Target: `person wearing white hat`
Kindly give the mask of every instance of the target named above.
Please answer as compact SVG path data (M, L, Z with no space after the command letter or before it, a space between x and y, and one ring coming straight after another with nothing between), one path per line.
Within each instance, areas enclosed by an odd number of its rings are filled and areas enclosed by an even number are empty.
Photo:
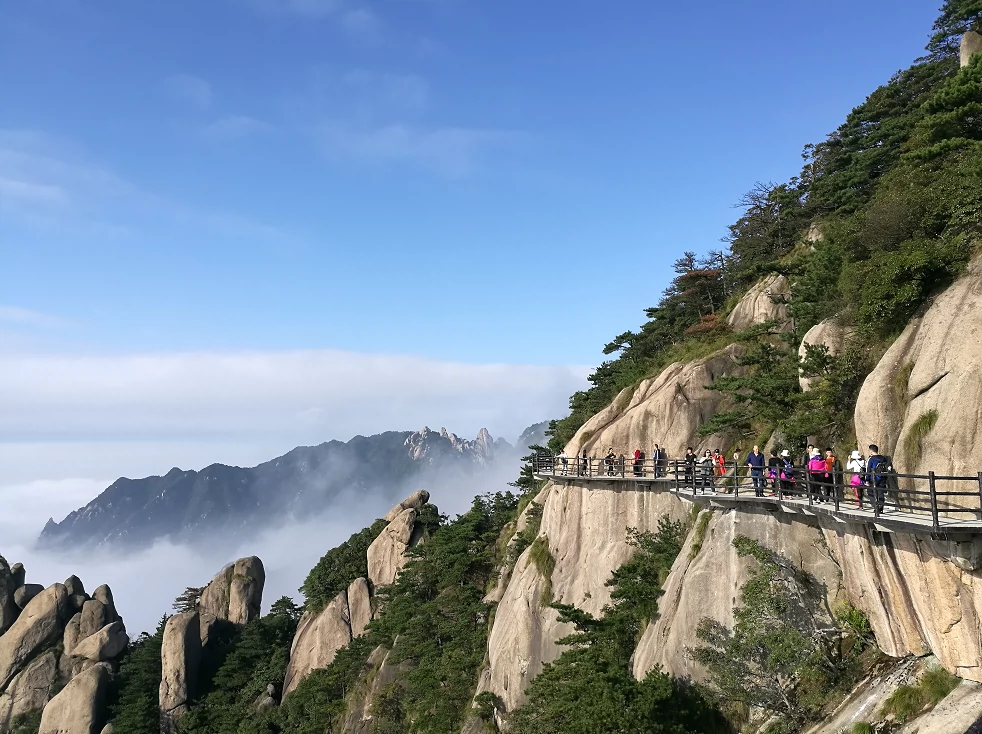
M864 458L859 450L853 450L846 467L848 471L852 473L849 481L853 489L855 498L857 502L857 507L861 508L863 503L864 476L866 471L866 463Z
M789 495L793 493L794 483L794 475L793 477L794 466L789 449L784 449L781 453L782 466L780 474L781 490L783 495Z

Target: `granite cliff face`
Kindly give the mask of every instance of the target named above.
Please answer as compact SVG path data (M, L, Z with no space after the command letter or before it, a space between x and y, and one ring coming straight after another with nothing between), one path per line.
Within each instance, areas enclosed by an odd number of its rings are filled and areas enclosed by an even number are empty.
M893 657L933 653L944 668L969 681L982 681L982 550L977 543L958 543L837 523L829 518L719 508L712 512L699 552L691 553L692 534L667 578L658 620L647 627L634 656L635 675L641 678L656 665L673 674L702 679L705 674L684 652L696 642L695 627L704 615L731 624L740 586L748 574L747 560L737 557L731 541L739 533L783 554L818 582L815 602L829 611L845 601L867 613L880 648ZM874 441L898 454L923 413L936 410L938 417L929 432L921 432L918 459L897 466L903 470L973 473L982 467L982 445L977 434L982 422L982 296L982 259L976 259L963 277L935 299L926 312L911 323L865 381L854 416L861 446ZM549 483L540 496L545 508L540 532L557 562L550 579L554 598L596 614L609 599L603 583L632 552L624 540L626 527L653 530L659 516L680 517L688 514L689 504L662 493L600 492ZM716 437L700 439L695 432L720 406L718 395L704 388L714 377L737 371L735 346L693 363L669 365L662 373L617 396L612 404L589 420L566 446L567 453L599 453L611 445L618 454L659 442L676 458L687 445L716 447ZM524 702L524 689L543 665L563 652L555 642L567 632L540 600L546 581L524 553L502 591L489 639L488 664L478 689L496 694L507 711ZM781 303L770 309L761 306L762 295L773 287L766 278L733 311L738 328L782 318ZM848 336L832 321L810 330L805 341L824 344L835 354ZM898 374L904 376L905 399L897 400Z

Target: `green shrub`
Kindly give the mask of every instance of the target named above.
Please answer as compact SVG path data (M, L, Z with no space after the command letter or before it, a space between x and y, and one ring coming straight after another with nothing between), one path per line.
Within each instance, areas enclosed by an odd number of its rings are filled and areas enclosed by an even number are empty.
M710 508L698 513L693 533L693 540L690 546L689 556L690 560L696 558L701 550L705 537L713 512Z
M921 713L927 705L927 700L922 690L917 685L901 685L885 700L881 708L881 714L887 716L892 714L898 722L903 723Z
M849 730L849 734L873 734L872 724L866 722L855 722Z
M555 560L551 553L548 536L540 535L532 542L529 553L529 558L544 579L539 603L544 606L552 603L552 577L555 567Z
M919 685L923 691L930 705L934 706L952 692L961 682L959 678L939 666L933 666L923 673L919 681Z
M920 415L911 425L904 439L903 450L906 470L910 471L919 460L922 454L924 439L936 425L939 415L937 410L933 409Z

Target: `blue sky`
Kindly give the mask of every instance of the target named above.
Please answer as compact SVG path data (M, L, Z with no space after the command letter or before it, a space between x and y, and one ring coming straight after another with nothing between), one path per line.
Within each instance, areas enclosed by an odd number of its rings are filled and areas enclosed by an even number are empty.
M5 342L17 349L111 353L148 351L322 348L406 354L476 363L595 364L608 337L637 325L668 282L667 266L681 250L713 247L737 214L731 205L758 180L782 180L798 171L800 148L834 128L866 94L919 54L936 11L932 2L705 2L697 5L644 2L421 0L219 0L158 3L0 0L0 283Z

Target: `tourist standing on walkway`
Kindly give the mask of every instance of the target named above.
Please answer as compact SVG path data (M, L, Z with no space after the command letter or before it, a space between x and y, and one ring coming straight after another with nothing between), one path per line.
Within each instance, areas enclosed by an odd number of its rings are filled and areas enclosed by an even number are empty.
M783 495L792 495L795 482L794 475L795 467L789 449L784 449L781 454L782 466L780 475L781 485L781 490Z
M765 461L765 457L760 451L758 445L754 445L752 450L748 455L746 462L755 492L755 496L759 497L763 497L764 481L763 477Z
M866 470L866 462L859 450L853 450L846 467L851 474L849 481L853 489L855 498L857 503L857 507L862 508L863 502L864 477Z
M701 479L702 493L705 493L706 489L714 489L714 483L713 479L716 466L712 452L707 449L699 460Z
M614 452L612 447L610 447L604 457L604 461L606 468L606 472L608 476L613 476L615 472L614 471L614 467L616 459L616 455Z
M871 500L874 504L878 514L884 511L887 483L887 475L889 465L885 457L881 456L877 445L872 444L868 447L870 454L867 460L866 484L870 487Z
M734 451L732 458L734 466L734 474L735 480L738 484L740 461L741 450L738 446Z
M810 481L811 493L817 502L823 502L823 487L825 483L825 469L826 465L818 449L811 448L811 456L807 465L807 469Z
M589 461L586 449L583 449L582 454L580 468L580 476L586 476L588 472Z
M776 451L772 449L767 463L768 469L768 478L772 496L777 492L780 470L782 463L778 456Z
M824 484L825 496L826 500L832 503L836 490L836 471L840 469L837 459L832 448L827 448L825 452L825 456L824 460L825 464Z
M568 472L568 456L564 448L560 453L559 456L561 467L561 475L566 476Z
M690 486L695 490L695 467L697 458L692 447L691 446L686 448L686 453L684 459L684 464L685 480L686 486Z
M714 464L714 475L717 477L722 477L725 473L725 458L718 447L713 453L712 457Z
M656 443L653 448L652 454L653 466L653 475L655 478L662 477L661 450L658 444Z
M633 472L634 476L639 477L643 476L643 470L644 454L639 447L633 454Z

